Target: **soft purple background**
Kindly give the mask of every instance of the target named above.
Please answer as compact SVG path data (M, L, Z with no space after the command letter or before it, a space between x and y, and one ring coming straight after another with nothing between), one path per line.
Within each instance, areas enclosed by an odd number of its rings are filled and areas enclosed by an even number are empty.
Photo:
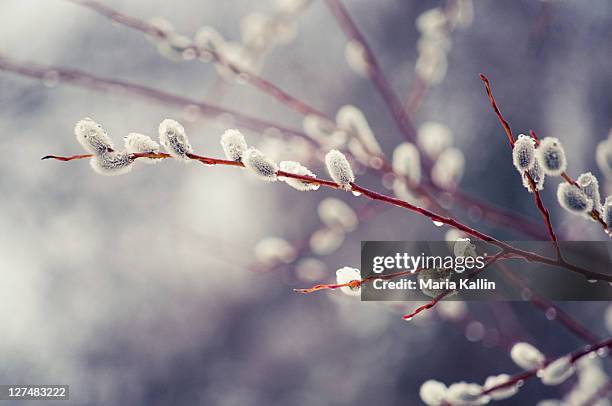
M170 162L139 168L126 177L99 177L82 161L69 164L38 160L47 153L69 154L81 152L71 133L76 120L89 116L102 123L117 142L130 130L155 135L158 123L167 116L182 120L184 112L119 95L98 93L69 86L46 87L41 83L0 71L0 210L0 383L54 383L71 385L71 405L419 405L418 386L427 379L482 382L489 374L518 372L504 349L466 340L464 326L442 320L434 312L408 324L400 319L402 312L415 306L407 302L396 309L362 302L333 291L303 297L290 290L310 284L296 279L291 269L265 274L250 272L253 245L270 234L298 241L319 226L315 205L324 196L342 197L357 209L365 202L327 190L303 194L277 184L257 183L230 168L207 168ZM597 170L594 160L595 143L605 138L612 123L612 2L602 1L550 1L549 17L540 33L533 30L544 3L537 1L476 1L474 26L454 33L447 78L429 93L415 121L438 120L451 127L468 163L461 187L476 196L540 220L539 215L511 165L505 137L488 104L477 73L487 73L508 120L518 132L530 129L561 138L568 152L571 174ZM210 101L299 128L302 117L248 86L228 85L222 100L210 99L216 74L212 65L165 60L140 33L118 26L82 7L60 0L3 0L0 5L0 54L16 59L77 68L102 76L119 78ZM364 110L387 155L402 139L373 85L349 70L344 59L345 38L322 1L315 1L299 20L299 35L293 44L276 49L266 61L262 75L332 116L341 105L352 103ZM346 0L346 5L368 38L398 93L405 95L414 76L416 15L440 2L397 0ZM204 25L214 25L226 38L237 39L240 17L255 10L272 11L273 1L220 1L108 0L107 4L143 19L163 15L188 36ZM500 305L472 302L469 316L491 330L509 330L508 339L527 338L552 357L575 349L582 343L527 304ZM360 240L442 239L446 229L433 227L429 220L390 208L349 236L341 250L325 259L331 282L337 266L358 266ZM603 239L599 227L561 212L554 197L557 180L548 183L543 195L561 236L568 239ZM220 157L220 127L207 120L188 127L197 152ZM603 317L607 303L572 303L563 306L601 336L606 334ZM570 386L550 388L528 381L515 398L497 404L530 405L545 397L560 397ZM461 213L461 219L501 238L517 238L516 234L482 225ZM362 184L384 192L378 179L364 175ZM324 171L320 161L311 168L322 176ZM257 145L258 134L247 133L249 141Z

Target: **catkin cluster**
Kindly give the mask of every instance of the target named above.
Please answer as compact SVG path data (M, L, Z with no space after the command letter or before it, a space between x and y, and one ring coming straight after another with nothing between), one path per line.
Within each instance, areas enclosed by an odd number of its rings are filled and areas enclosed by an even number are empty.
M548 361L543 353L531 344L523 342L518 342L511 348L510 355L515 364L526 371L534 371L544 385L555 386L561 384L574 375L578 375L578 383L571 391L567 392L563 401L555 401L555 404L583 404L607 383L607 377L597 356L607 356L607 352L601 351L594 351L579 359L575 359L570 355L562 356ZM514 396L519 390L522 385L522 380L511 380L511 376L507 374L501 374L488 377L483 385L463 382L455 383L447 387L444 383L434 380L428 380L421 385L419 393L422 400L427 406L436 406L453 405L462 406L483 405L488 403L492 400L502 400ZM542 401L542 406L548 401Z
M538 191L543 189L545 176L564 176L567 168L567 160L565 151L561 143L557 138L547 137L537 143L535 139L522 133L514 143L512 154L514 166L522 176L523 184L529 191L533 193L533 185ZM571 213L596 221L598 215L608 226L612 225L612 211L611 206L612 198L607 197L602 205L599 181L590 171L580 175L575 182L567 181L567 177L557 188L557 198L561 207ZM598 145L598 162L602 165L609 140Z

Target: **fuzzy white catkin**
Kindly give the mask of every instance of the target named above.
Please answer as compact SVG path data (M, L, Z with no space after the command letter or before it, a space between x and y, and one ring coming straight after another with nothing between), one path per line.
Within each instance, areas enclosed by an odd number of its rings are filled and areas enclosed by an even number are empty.
M185 59L192 59L196 57L188 50L193 44L192 40L188 37L178 34L172 24L167 20L161 17L156 17L149 20L149 24L164 34L162 37L155 35L149 35L148 37L152 42L156 44L159 54L171 60L178 61Z
M453 135L449 127L439 122L428 121L419 126L417 133L417 141L422 150L432 159L436 159L442 151L449 147L453 144Z
M472 383L460 382L451 385L448 389L446 397L446 401L454 406L466 406L483 405L489 402L489 396L481 396L482 388L480 385Z
M474 18L474 6L472 0L457 0L455 3L455 7L451 10L451 14L449 18L452 24L460 28L466 28L470 26L473 22Z
M457 301L440 301L436 307L437 311L441 318L446 320L457 321L464 319L468 313L468 309L465 302Z
M351 40L346 43L345 49L345 58L349 67L357 74L365 77L369 76L370 72L370 67L365 50L360 41Z
M348 136L346 132L336 128L336 124L333 122L312 114L304 117L302 123L302 127L307 136L314 140L326 149L341 148L346 144Z
M164 119L159 126L159 134L160 144L165 148L166 152L176 159L188 162L191 159L186 155L194 152L190 144L183 126L175 120L169 119Z
M459 149L451 147L443 151L438 158L431 172L432 181L438 186L444 188L453 188L457 186L463 176L465 164L465 159L463 154Z
M355 160L365 166L370 166L371 162L372 162L373 158L370 152L366 149L361 141L355 137L351 137L346 144L346 148Z
M569 405L578 404L583 405L588 403L587 400L594 396L598 391L603 389L609 382L609 378L599 358L587 357L583 357L575 362L577 379L577 383L570 392L565 395L564 399ZM610 406L611 402L594 403L597 406Z
M155 141L148 136L143 134L137 133L129 133L124 139L124 143L126 151L130 153L140 153L155 154L159 153L160 149L160 145ZM139 158L142 162L150 164L154 164L160 162L162 158Z
M297 276L301 279L305 281L315 281L319 280L323 278L327 275L327 267L326 263L316 258L306 258L299 260L295 267L295 271Z
M319 216L322 222L327 226L331 228L341 229L346 232L351 232L355 230L358 224L358 218L354 210L347 204L341 200L336 198L324 198L319 204L317 210Z
M441 382L434 380L428 380L422 384L419 390L419 395L422 401L428 406L442 406L446 396L447 389L446 385Z
M90 160L90 164L93 170L98 174L112 176L125 174L129 172L132 168L134 160L131 158L131 154L126 151L113 151L111 152L106 152L95 156Z
M344 267L336 270L336 279L338 284L342 284L349 283L353 281L361 281L361 274L359 269L348 267ZM346 286L339 289L342 291L342 292L350 296L358 296L360 293L361 287L354 287Z
M255 256L260 263L270 265L275 264L280 262L285 263L290 263L296 258L296 250L289 242L281 238L273 237L270 237L263 239L257 243L254 249Z
M329 228L323 228L314 232L311 236L309 243L310 247L314 254L321 255L328 255L334 252L339 248L340 248L345 238L345 233L340 230Z
M415 71L418 76L429 85L435 85L440 83L446 76L448 68L448 60L446 54L442 49L430 47L421 52L418 57L415 66Z
M336 117L336 122L339 128L354 136L359 139L369 153L373 155L379 156L383 155L381 148L371 128L368 123L366 118L362 111L356 107L351 105L346 105L338 110Z
M345 155L341 152L337 150L330 150L325 157L325 161L327 169L333 181L346 190L352 189L350 183L352 183L356 180L352 169Z
M444 28L445 23L446 24L447 20L446 16L444 12L441 8L436 7L425 11L418 16L415 22L417 28L420 32L425 33L433 31L438 31Z
M594 206L592 200L587 197L586 194L575 185L564 182L558 185L557 196L558 200L561 206L568 211L575 214L584 214L590 212Z
M597 145L596 152L596 161L600 169L607 179L612 180L612 137L609 138L601 142Z
M598 210L596 211L601 212L602 207L601 202L601 198L598 179L590 172L581 174L576 181L585 195L591 200L593 209Z
M489 396L494 400L501 400L506 399L515 395L519 391L519 386L515 384L506 387L500 388L489 393ZM496 386L501 385L509 381L511 377L507 374L501 374L496 376L491 376L487 378L483 387L485 391Z
M453 228L448 230L445 234L445 241L449 243L450 243L450 246L452 250L456 241L460 238L464 238L468 235L464 232Z
M567 168L567 161L564 149L561 143L557 138L550 137L546 137L541 140L539 145L536 150L539 161L545 173L550 176L560 176Z
M535 162L535 141L530 137L523 134L520 134L517 140L515 141L512 153L513 163L516 169L521 173L532 168Z
M308 176L316 179L316 175L299 163L294 161L281 161L279 165L281 171L287 172L293 174L304 176ZM280 177L279 179L286 182L290 186L297 190L302 191L306 191L315 190L319 189L320 185L316 183L309 182L297 179L286 177Z
M536 155L536 158L532 167L532 168L522 173L522 179L523 185L530 193L534 193L531 186L527 175L531 176L531 177L535 184L537 192L543 189L546 175L541 166L539 160Z
M419 184L421 179L421 169L420 156L418 150L414 144L407 142L405 142L400 144L394 149L392 157L392 167L394 172L399 175L407 177L413 184Z
M194 36L194 44L201 52L200 59L205 62L209 62L213 59L209 51L219 51L225 44L225 40L221 34L214 28L210 26L203 26L198 30Z
M612 229L612 195L607 197L604 203L602 212L603 219L606 223L609 229Z
M103 128L96 122L89 118L85 118L77 122L74 129L75 135L78 141L87 152L98 155L114 149L112 142Z
M246 150L242 158L245 167L251 171L261 179L268 181L276 181L277 179L278 165L272 160L267 157L259 150L252 147Z
M528 343L524 342L519 342L514 345L510 351L510 355L514 363L525 370L531 370L536 369L542 367L545 361L544 355L536 348L532 345Z
M571 361L571 356L568 355L555 360L543 369L537 372L543 384L552 386L561 384L575 373L575 367Z
M222 148L227 159L233 161L241 161L244 153L248 147L244 137L240 131L236 129L228 129L222 134L220 143L221 141Z

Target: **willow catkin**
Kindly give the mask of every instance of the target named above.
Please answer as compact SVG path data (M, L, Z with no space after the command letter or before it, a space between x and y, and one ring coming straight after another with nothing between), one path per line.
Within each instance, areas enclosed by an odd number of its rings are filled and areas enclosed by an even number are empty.
M514 363L525 370L531 370L540 368L544 365L545 359L544 355L536 348L532 345L528 343L524 342L517 343L511 348L510 355Z
M92 168L96 173L109 176L127 174L132 168L134 160L132 158L130 153L126 151L114 151L110 152L106 152L95 156L89 161Z
M602 208L600 191L598 179L590 172L581 174L576 181L580 188L587 197L591 200L592 204L592 208L600 212Z
M165 148L166 152L176 159L187 162L191 161L187 154L191 154L193 151L186 134L184 127L176 121L171 119L165 119L160 124L158 128L160 144Z
M143 134L137 133L129 133L124 139L125 150L130 153L158 154L160 151L160 145L155 141L148 136ZM163 159L159 158L140 158L140 161L150 164L158 163Z
M566 183L565 182L558 185L557 196L560 205L566 210L574 214L585 214L592 210L593 206L592 200L578 187L572 184Z
M351 190L351 183L355 182L355 177L352 168L345 155L341 152L337 150L330 150L325 157L325 161L327 169L333 181L346 190Z
M256 175L260 179L268 181L277 181L277 173L279 169L277 164L272 160L263 154L262 152L255 148L251 147L246 150L243 156L242 160L246 168Z
M567 160L564 149L560 141L556 138L550 137L546 137L540 141L540 143L536 150L537 157L545 173L550 176L560 176L567 168Z
M85 118L77 122L75 126L74 131L77 140L87 152L97 155L113 150L114 148L112 141L103 128L96 122L89 118Z
M297 162L293 161L281 161L279 165L281 171L297 175L303 176L307 176L312 178L316 178L316 175L304 166ZM290 186L295 189L301 191L308 191L315 190L319 189L320 185L319 184L303 180L287 177L279 177L279 179L285 182Z
M575 370L575 367L570 356L569 355L557 359L538 372L538 376L545 385L555 386L561 384L574 374Z
M248 147L244 137L240 131L236 129L228 129L222 134L220 142L225 155L228 160L235 161L241 161L244 154Z
M521 173L530 169L534 166L535 162L535 143L534 139L530 137L523 134L520 134L514 144L512 151L513 163L516 169Z

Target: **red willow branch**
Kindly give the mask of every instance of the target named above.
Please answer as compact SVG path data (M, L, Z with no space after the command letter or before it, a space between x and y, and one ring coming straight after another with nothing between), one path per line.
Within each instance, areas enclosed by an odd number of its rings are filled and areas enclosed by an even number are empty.
M306 288L294 289L293 292L308 294L323 290L334 290L343 287L358 287L367 282L371 280L379 279L384 280L394 279L402 276L415 275L424 269L418 269L414 271L404 271L386 275L372 275L361 280L355 280L347 283L341 284L322 284L316 285L310 288Z
M192 44L184 48L200 56L204 53L209 54L213 59L250 84L261 91L275 98L282 104L304 115L314 115L334 124L334 118L311 106L300 100L269 81L242 67L239 67L224 57L222 53L216 50L207 48L202 53L202 49ZM122 13L112 8L93 0L66 0L76 4L84 6L112 20L125 26L162 39L167 39L167 34L154 26L142 20ZM429 201L437 210L447 212L436 201L432 195L425 189L419 185L411 185L415 190ZM391 167L387 162L383 162L383 170L388 173L392 173Z
M399 129L409 141L415 142L416 138L415 129L408 116L404 115L402 103L387 79L372 49L346 9L340 0L325 0L326 4L337 21L342 30L348 38L361 44L363 48L367 62L370 68L370 77L389 109Z
M418 307L412 312L403 316L403 319L408 321L423 311L431 309L446 297L452 294L458 290L456 289L450 289L443 292L438 295L432 300L425 304ZM485 270L489 266L495 263L507 255L505 251L501 251L492 257L488 258L483 268L477 270L471 273L468 277L468 279L471 279L479 274Z
M540 193L532 176L527 171L526 174L528 182L534 197L534 201L543 218L545 224L550 237L553 242L558 260L563 262L563 259L556 234L552 225L549 212L542 201ZM480 74L480 78L484 82L486 92L492 107L495 112L507 135L511 151L514 146L514 137L510 125L504 118L492 93L490 83L488 79L484 74ZM539 142L538 137L532 129L531 134L537 145Z
M9 72L34 79L44 80L50 76L62 83L85 88L100 92L121 92L166 105L182 108L196 107L199 115L216 118L223 114L227 114L235 118L238 127L255 131L263 131L270 128L277 128L283 135L299 137L306 140L313 146L319 146L316 142L303 132L272 122L250 116L236 111L202 102L179 95L142 85L120 80L100 77L80 70L18 62L0 55L0 69ZM466 206L473 205L479 207L492 220L497 219L504 224L516 230L536 237L540 236L529 221L513 213L483 203L466 195L462 195ZM382 170L377 170L382 174L393 173L388 165L384 165Z
M486 92L490 102L494 110L506 133L511 147L514 147L514 140L511 129L508 123L504 118L493 96L489 80L485 75L481 73L480 78L484 83ZM594 208L591 213L591 217L600 224L605 232L608 228L607 224L603 220L600 213ZM580 185L570 176L565 171L560 175L566 182L580 188ZM542 212L549 227L549 232L552 232L551 238L556 242L556 237L552 231L552 227L547 210L546 213ZM535 185L532 178L528 175L530 185L534 190L534 195L536 192L534 187ZM530 133L538 143L538 137L532 129ZM540 206L537 207L541 210ZM539 203L541 204L541 198Z
M446 217L426 209L411 204L402 200L376 192L351 182L351 190L364 197L402 208L422 215L433 221L437 221L457 229L484 241L491 243L503 251L504 257L519 258L527 261L540 263L560 268L564 268L569 271L580 274L589 279L602 280L612 282L612 276L589 270L566 262L540 255L536 253L519 249L468 226L450 217ZM276 176L295 179L335 189L342 189L339 185L332 181L280 171L278 171ZM200 156L195 154L189 154L190 158L195 159L207 165L225 165L243 167L245 166L240 162ZM48 155L42 159L53 159L67 161L86 158L88 155L77 155L70 157L62 157L54 155ZM132 154L132 159L143 158L168 158L169 154L160 153L156 154Z
M533 377L537 375L538 369L534 369L517 374L513 376L507 381L501 384L492 387L482 392L481 395L486 395L498 390L516 385L517 383ZM571 363L574 363L581 358L602 348L612 348L612 338L602 341L591 346L588 346L569 354ZM548 363L553 362L550 359Z

